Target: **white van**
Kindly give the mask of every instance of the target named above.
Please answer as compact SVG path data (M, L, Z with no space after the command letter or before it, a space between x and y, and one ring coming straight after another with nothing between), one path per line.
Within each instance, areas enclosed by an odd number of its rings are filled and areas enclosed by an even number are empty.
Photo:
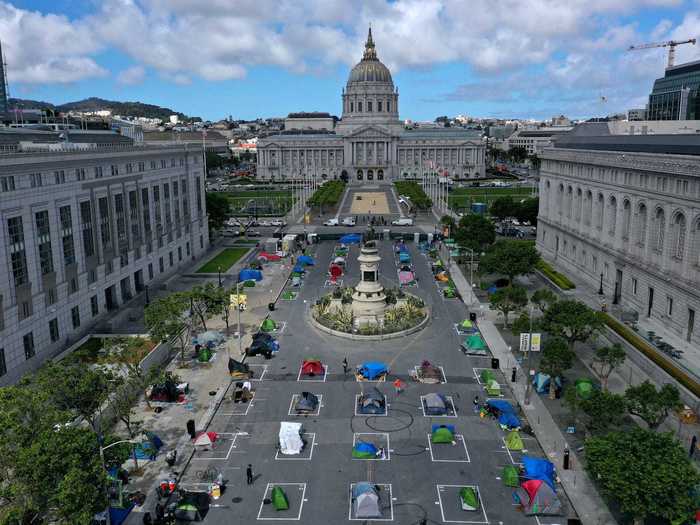
M326 226L337 226L339 225L339 221L338 218L331 218L323 223L325 227Z
M351 217L345 217L342 221L342 225L351 227L356 225L356 221L354 216L349 216Z
M412 226L413 224L413 219L411 218L401 218L394 220L391 224L395 226Z

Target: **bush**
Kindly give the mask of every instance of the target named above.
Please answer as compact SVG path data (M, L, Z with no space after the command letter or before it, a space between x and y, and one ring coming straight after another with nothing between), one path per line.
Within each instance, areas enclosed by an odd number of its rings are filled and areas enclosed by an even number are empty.
M540 271L549 279L561 289L564 290L570 290L575 288L575 284L569 280L566 276L559 272L555 270L547 263L541 259L540 259L536 265L536 268Z
M416 296L410 295L407 300L407 304L415 308L423 308L424 306L424 301Z
M422 187L417 182L407 181L396 181L395 184L397 191L400 195L406 195L416 207L421 210L426 210L432 208L432 201L425 193Z
M345 189L345 182L335 180L326 182L320 187L319 187L309 199L308 204L315 207L326 206L333 206L337 205Z

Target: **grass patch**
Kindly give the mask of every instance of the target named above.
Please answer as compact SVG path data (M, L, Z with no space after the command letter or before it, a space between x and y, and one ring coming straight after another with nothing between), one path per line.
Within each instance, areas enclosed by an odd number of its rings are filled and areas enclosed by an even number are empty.
M527 187L507 188L489 188L476 187L472 188L458 188L451 190L448 196L448 202L451 208L470 208L472 203L478 202L485 203L490 206L491 202L501 197L508 196L514 197L515 200L530 197L532 193L532 188Z
M570 290L575 288L575 284L568 279L565 275L555 270L547 263L541 259L540 259L536 265L536 268L541 271L544 275L557 285L560 289L565 290Z
M394 182L398 194L408 196L415 207L421 210L428 210L432 205L432 201L426 194L421 186L417 182L401 181Z
M92 337L83 344L66 358L67 361L88 364L116 364L124 362L124 358L127 356L130 362L139 362L155 348L156 344L150 338L144 337L125 337L112 337L106 338Z
M221 272L225 272L248 252L250 248L226 248L198 269L196 273L217 273L219 270L219 266Z

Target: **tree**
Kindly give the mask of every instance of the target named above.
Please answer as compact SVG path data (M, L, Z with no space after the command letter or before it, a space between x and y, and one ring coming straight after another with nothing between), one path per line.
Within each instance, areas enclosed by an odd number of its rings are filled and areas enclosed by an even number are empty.
M220 155L216 153L211 151L206 151L206 157L207 171L220 168L224 165L224 159Z
M192 331L192 322L190 310L190 295L185 292L177 292L153 301L145 308L144 315L145 326L154 340L163 342L175 339L179 345L181 360L184 364L184 353Z
M553 335L563 338L568 341L570 349L573 351L576 342L584 342L588 340L604 326L604 322L600 314L595 312L583 303L573 300L560 300L550 305L545 312L542 321L543 329Z
M454 237L457 243L461 246L480 252L487 246L493 243L495 239L495 226L490 220L480 215L474 214L469 214L462 217L457 225Z
M601 434L606 432L613 428L618 427L622 423L625 412L625 401L624 396L612 393L606 391L594 390L588 399L581 399L579 405L586 418L585 424L587 429L594 433Z
M533 226L537 226L537 219L539 211L539 198L533 197L535 198L527 198L517 204L514 215L520 222L524 223L526 222Z
M603 494L619 504L621 511L633 519L636 525L642 525L646 517L659 517L671 521L688 519L694 510L693 492L700 479L698 472L691 463L685 451L671 434L650 432L639 427L630 431L614 432L604 436L588 439L585 444L586 463L588 470L601 487Z
M207 284L194 286L189 292L185 292L191 299L190 303L194 313L199 319L204 330L207 330L206 320L219 313L222 301L226 299L229 294L221 287L219 287L210 282L206 283Z
M511 285L512 285L515 276L527 274L533 271L540 257L534 246L530 243L516 240L499 240L489 248L484 257L481 258L480 265L480 271L487 273L495 273L507 276Z
M575 354L568 346L565 340L559 337L547 338L542 346L542 355L540 363L540 371L550 376L550 386L549 393L550 399L555 399L556 386L554 378L563 376L563 372L571 367Z
M208 216L208 224L210 230L218 230L223 226L229 215L230 211L230 204L228 199L223 194L212 192L207 192L205 196L206 208Z
M503 196L492 201L489 207L489 214L499 220L502 220L508 217L514 217L517 211L518 205L511 196Z
M532 154L528 156L528 160L529 160L531 165L534 170L539 170L541 165L541 160L538 156L537 154Z
M540 288L533 293L530 300L539 310L543 315L547 309L558 300L558 296L551 291L550 289L546 288Z
M508 314L513 311L516 311L527 305L527 293L524 287L518 286L510 286L512 287L502 288L491 294L490 301L492 306L503 314L505 327L508 327Z
M450 215L445 215L441 217L440 222L443 226L448 226L452 231L456 225L456 222L454 218Z
M598 374L601 380L603 390L607 390L608 380L614 369L619 367L624 361L626 357L626 352L618 342L610 346L597 348L590 367Z
M639 417L647 424L650 430L656 430L663 422L667 418L669 411L681 407L680 395L676 387L670 384L664 384L658 392L656 388L650 381L646 380L637 386L630 386L625 392L625 396L629 413Z
M508 149L509 157L516 163L520 163L524 161L528 157L528 153L526 148L522 146L516 146Z

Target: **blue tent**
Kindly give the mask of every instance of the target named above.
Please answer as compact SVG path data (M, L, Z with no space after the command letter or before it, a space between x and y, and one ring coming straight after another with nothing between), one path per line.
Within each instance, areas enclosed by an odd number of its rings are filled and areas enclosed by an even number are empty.
M301 264L297 264L293 269L293 272L296 273L304 273L305 271L302 265Z
M134 448L135 455L137 459L145 459L154 460L158 451L163 445L162 440L155 434L149 431L145 432L146 440L137 444Z
M516 428L520 428L521 424L519 419L516 415L514 407L508 401L497 399L489 399L486 404L497 413L499 424L503 427L512 429Z
M503 427L509 429L517 429L521 427L520 419L513 413L501 413L498 418L499 424Z
M454 434L456 430L455 426L454 425L444 424L433 424L431 427L431 433L436 431L437 429L442 428L447 428L450 432Z
M313 266L314 262L313 258L307 255L300 255L297 260L299 264Z
M406 252L401 252L399 255L399 262L402 263L410 263L411 259L410 254Z
M354 234L347 234L341 237L339 242L342 244L358 244L361 242L361 238L362 238L360 234L352 233Z
M550 383L550 375L539 372L533 377L533 381L532 383L536 390L540 394L545 393L549 391ZM559 377L555 377L555 383L556 389L560 389L562 385L561 384L561 380Z
M408 249L406 245L402 243L403 244L399 244L398 247L397 251L400 253L408 253Z
M130 505L124 508L113 507L109 507L109 513L110 523L113 525L120 525L126 521L130 512L134 508L135 504L131 503Z
M386 365L380 362L364 362L358 369L359 373L365 378L371 380L375 379L382 375L388 372Z
M497 399L489 399L486 404L495 409L501 413L516 413L514 408L508 401Z
M378 451L377 447L373 444L368 442L358 441L353 448L353 457L360 459L371 459L376 458Z
M555 491L554 474L554 465L546 459L540 458L535 458L528 456L522 456L522 462L525 472L524 477L531 479L535 479L544 481Z
M249 269L243 269L239 274L239 282L251 280L257 281L261 281L263 277L261 270Z

